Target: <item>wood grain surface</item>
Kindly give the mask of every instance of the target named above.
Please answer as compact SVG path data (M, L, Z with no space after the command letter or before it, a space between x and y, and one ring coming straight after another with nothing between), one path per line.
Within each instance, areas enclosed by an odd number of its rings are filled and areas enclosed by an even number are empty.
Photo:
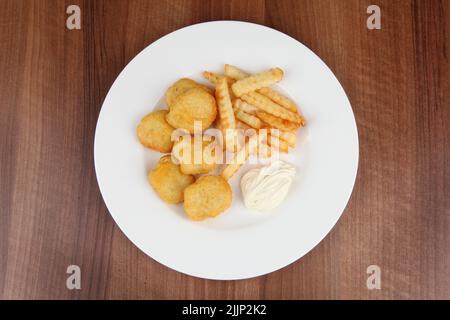
M0 0L0 299L169 299L197 298L202 299L405 299L450 298L450 172L449 168L450 74L450 1L365 0L181 1L70 0L66 1ZM145 255L130 242L114 223L103 202L96 181L93 162L93 140L97 117L106 93L121 70L139 51L162 36L181 27L200 22L224 19L248 21L273 27L299 40L319 55L335 73L349 96L357 121L360 143L360 163L354 192L344 214L330 234L313 250L299 261L268 275L241 281L213 281L198 279L170 270ZM69 291L66 287L66 267L72 264L80 265L82 272L82 289ZM68 4L79 4L82 14L82 29L71 31L65 28ZM381 6L382 30L366 29L367 7L373 3ZM366 268L372 264L380 266L382 273L382 290L368 290Z

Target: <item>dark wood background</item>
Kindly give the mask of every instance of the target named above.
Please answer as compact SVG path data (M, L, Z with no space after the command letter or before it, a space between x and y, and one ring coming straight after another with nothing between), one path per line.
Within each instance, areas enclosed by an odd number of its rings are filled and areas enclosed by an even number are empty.
M450 172L449 168L450 72L450 1L364 0L191 1L55 0L0 0L0 298L87 299L117 298L158 299L174 298L277 299L369 299L450 298ZM312 251L296 263L268 275L241 281L208 281L184 275L164 267L138 250L115 225L102 200L96 181L93 163L93 139L98 113L109 88L120 71L140 50L167 33L194 23L221 19L243 20L267 25L293 36L316 52L336 74L349 96L357 120L360 142L360 165L355 189L344 214L332 232ZM66 6L78 3L82 12L82 31L66 30ZM66 290L66 267L72 264L80 265L82 272L82 290ZM382 30L369 31L366 27L367 7L371 4L380 5L382 12ZM366 268L373 264L380 265L382 273L382 290L368 290Z

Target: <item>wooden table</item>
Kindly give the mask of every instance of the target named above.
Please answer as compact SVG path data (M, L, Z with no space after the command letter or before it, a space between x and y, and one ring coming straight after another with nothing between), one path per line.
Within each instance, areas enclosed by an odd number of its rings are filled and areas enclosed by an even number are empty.
M64 1L0 0L0 298L87 299L117 298L148 299L184 298L215 299L369 299L450 298L450 186L449 146L450 130L450 1L327 0L227 1L174 1L76 0ZM162 36L181 27L200 22L221 19L243 20L266 25L279 30L299 40L319 55L335 73L349 96L357 121L360 143L360 163L355 189L345 212L332 232L313 250L299 261L268 275L241 281L211 281L194 278L168 269L145 255L130 242L114 223L103 202L98 188L93 165L93 139L98 113L109 88L123 67L141 50ZM80 5L82 15L82 30L66 29L66 7L71 4ZM80 265L82 272L82 290L66 289L67 265ZM367 6L377 4L381 7L382 30L367 30ZM378 265L381 269L382 286L380 290L367 290L368 265Z

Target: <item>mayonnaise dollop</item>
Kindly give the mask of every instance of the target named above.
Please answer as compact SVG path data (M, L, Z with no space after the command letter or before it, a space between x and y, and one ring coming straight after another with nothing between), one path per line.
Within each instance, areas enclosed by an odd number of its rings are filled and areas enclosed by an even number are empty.
M263 211L270 210L278 206L285 198L289 190L296 172L295 167L287 163L280 160L277 160L266 166L249 170L241 179L240 183L245 205L247 208Z

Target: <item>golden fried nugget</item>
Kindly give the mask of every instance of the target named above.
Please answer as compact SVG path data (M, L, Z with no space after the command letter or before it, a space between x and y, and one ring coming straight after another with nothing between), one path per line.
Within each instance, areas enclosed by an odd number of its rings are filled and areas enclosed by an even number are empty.
M173 163L170 155L166 155L161 158L154 169L151 170L148 175L148 179L151 185L162 200L168 203L173 204L179 203L183 201L185 188L196 181L193 176L184 174L181 171L179 166Z
M232 90L236 97L240 97L245 94L259 89L265 87L272 85L280 81L283 77L283 71L279 68L275 68L268 70L248 77L237 81L232 85Z
M259 88L258 92L267 97L281 106L297 114L298 110L298 109L295 103L291 100L285 96L282 95L278 92L270 88L265 87L260 89Z
M179 161L181 172L185 174L193 174L191 175L208 173L214 170L216 165L214 148L209 145L216 142L203 140L201 136L198 136L198 142L195 141L194 136L187 139L182 138L174 144L173 150L173 154L178 161Z
M241 97L241 99L255 106L260 109L260 110L278 117L292 122L302 124L305 120L297 113L295 113L284 108L274 102L265 96L260 94L256 92L249 92Z
M183 93L193 88L200 87L210 92L212 91L205 86L204 86L188 78L182 78L177 81L167 89L165 96L167 105L169 109L178 96Z
M224 167L221 173L221 175L225 180L229 180L239 169L247 160L251 154L255 154L257 150L258 146L258 135L252 135L245 144L243 148L238 151L234 156L231 162Z
M260 119L253 115L247 113L240 109L238 109L235 114L236 116L236 118L245 123L251 127L257 129L261 128L262 124Z
M201 132L208 128L209 128L216 118L217 114L217 109L216 102L213 96L204 90L198 87L196 87L188 90L177 97L173 103L168 114L166 115L166 119L169 124L175 128L181 128L190 132L191 134L194 133L194 125L197 120L201 126Z
M239 80L243 79L249 76L249 74L238 68L232 65L226 64L224 66L224 72L226 76L232 79Z
M238 98L233 101L233 108L235 109L235 113L237 110L241 110L249 114L253 115L257 114L256 113L259 109L256 107Z
M136 130L139 139L142 144L147 147L158 151L164 153L169 153L173 146L173 141L171 141L171 135L174 130L174 128L168 124L165 118L168 112L167 110L158 110L160 111L155 111L145 116L140 122Z
M190 219L198 221L203 220L209 217L215 217L231 206L232 200L232 191L230 186L226 180L220 176L213 176L201 176L196 182L185 189L184 194L184 208L186 213Z
M292 131L298 129L300 126L300 124L291 122L280 118L268 113L262 111L258 111L256 115L259 118L270 127L276 128L281 130L284 131Z

